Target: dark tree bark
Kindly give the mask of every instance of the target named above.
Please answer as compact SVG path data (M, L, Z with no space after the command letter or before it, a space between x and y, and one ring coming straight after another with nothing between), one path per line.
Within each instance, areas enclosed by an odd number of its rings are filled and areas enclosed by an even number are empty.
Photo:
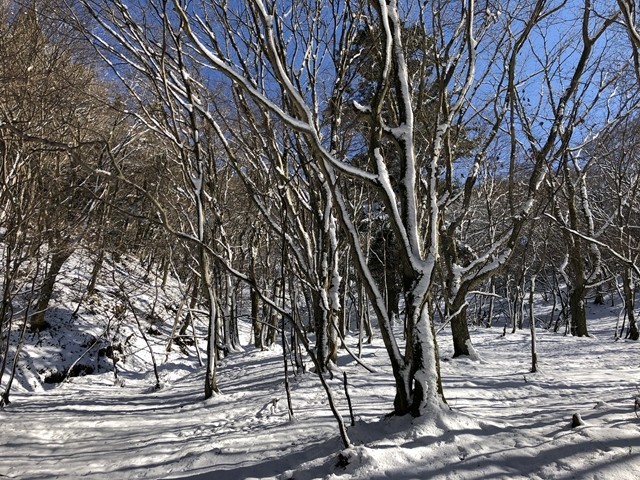
M467 311L468 307L465 303L465 297L461 296L456 299L450 308L452 334L454 349L453 357L468 356L472 353L469 348L470 340L470 335L467 320Z
M628 338L635 341L640 338L640 334L635 317L635 287L633 279L633 274L628 266L624 271L623 278L623 283L624 305L627 317L629 321L629 327Z
M45 320L45 315L52 296L57 276L65 262L74 250L69 248L56 251L52 254L50 264L43 283L41 287L35 313L30 317L30 327L32 331L37 332L47 328Z
M255 348L260 349L264 349L263 338L263 325L260 318L260 297L259 292L252 288L250 293L251 303L251 312L252 326L254 334L254 344Z

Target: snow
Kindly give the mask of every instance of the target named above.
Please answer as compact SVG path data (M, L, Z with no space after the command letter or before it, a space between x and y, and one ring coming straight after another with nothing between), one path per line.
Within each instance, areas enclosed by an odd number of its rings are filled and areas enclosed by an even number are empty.
M76 256L57 287L54 307L47 318L53 328L38 335L30 333L24 349L18 383L11 396L12 403L0 412L0 477L39 479L111 478L194 479L417 479L640 479L640 422L635 411L640 393L640 343L613 339L619 305L589 306L591 338L576 338L537 329L539 373L530 374L530 333L527 329L503 336L501 328L471 327L474 348L480 358L454 358L448 329L438 335L445 394L451 409L434 416L390 418L394 391L388 358L380 339L362 347L362 358L375 372L364 370L342 349L336 369L346 372L357 425L348 427L354 447L342 451L337 426L317 377L312 373L290 375L294 419L288 417L280 347L260 352L250 347L250 323L241 323L241 339L246 351L232 354L219 362L219 384L223 394L203 401L203 372L190 346L184 355L177 347L167 356L164 351L173 320L172 306L180 305L180 287L170 279L163 290L152 275L143 283L144 272L132 262L107 265L92 304L86 299L73 317L82 287L91 268ZM119 289L109 280L113 275L137 289L131 300L141 313L154 308L158 334L148 336L158 360L163 387L155 391L148 350L130 322L121 325L119 335L131 338L119 369L119 383L105 363L97 374L75 377L62 384L46 385L38 371L45 365L65 368L88 348L89 340L113 337L112 309ZM341 374L328 381L342 416L348 421L349 415ZM585 424L571 429L572 416L578 412ZM538 318L544 322L547 307L538 301ZM351 348L358 342L356 334L346 338ZM201 336L206 326L203 319L196 332ZM147 327L150 321L141 315L141 322Z

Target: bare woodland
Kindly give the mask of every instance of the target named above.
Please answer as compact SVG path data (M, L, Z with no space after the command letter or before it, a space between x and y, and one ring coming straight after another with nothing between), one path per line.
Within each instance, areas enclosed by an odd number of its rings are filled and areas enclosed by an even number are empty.
M134 257L149 270L178 277L185 288L168 349L188 341L193 321L207 325L205 397L218 393L217 361L238 349L237 321L249 315L256 349L282 342L292 352L290 369L304 369L302 357L308 355L320 377L332 374L345 334L357 334L363 343L378 335L383 339L395 384L394 415L434 415L447 406L441 380L436 331L450 325L455 356L475 356L469 324L494 327L496 317L507 318L503 334L536 326L531 295L541 291L557 304L544 328L579 337L588 336L586 302L603 302L603 292L617 292L625 308L616 335L639 340L634 298L638 276L640 191L639 34L634 3L629 0L359 1L78 0L0 0L0 230L2 303L0 313L0 374L7 383L0 402L7 404L21 345L11 345L9 331L34 332L47 328L46 313L59 271L73 252L85 248L96 277L105 258ZM532 340L532 371L536 369L535 344ZM89 282L87 299L96 285ZM342 425L343 443L350 444Z

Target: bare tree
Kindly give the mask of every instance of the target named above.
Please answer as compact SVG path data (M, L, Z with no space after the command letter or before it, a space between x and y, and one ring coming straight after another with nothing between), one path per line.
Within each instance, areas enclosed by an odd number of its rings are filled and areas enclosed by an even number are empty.
M2 305L0 312L0 334L3 340L0 349L1 374L5 372L12 337L11 332L16 310L25 314L18 345L14 345L14 360L4 397L7 402L27 323L34 332L47 328L45 316L54 288L57 276L68 257L79 245L92 222L96 196L100 195L101 185L91 171L83 169L83 162L98 164L103 154L102 139L110 127L109 91L104 82L100 81L92 63L88 61L86 45L64 22L59 21L60 6L58 2L29 2L26 6L16 2L5 2L0 7L0 180L0 195L3 207L0 219L3 252Z
M589 190L591 195L595 197L593 213L599 232L598 238L607 245L602 248L603 256L608 268L622 283L622 297L624 314L628 323L628 338L636 341L640 337L635 312L635 283L638 276L637 263L639 248L636 231L639 219L637 215L640 190L640 173L638 169L638 128L637 119L634 115L623 119L610 127L599 139L589 153L594 160L591 170ZM610 255L610 248L629 261L620 263L620 258ZM590 235L589 240L594 239L595 235Z
M394 412L399 415L436 411L444 405L432 311L438 268L442 274L447 316L452 322L455 356L472 353L466 317L468 292L503 268L513 255L548 173L595 132L582 126L587 116L614 94L603 60L609 31L617 13L597 10L586 0L577 8L564 2L507 3L487 7L472 0L436 2L422 5L405 2L300 2L283 8L260 0L241 2L159 0L132 8L119 1L82 0L100 27L94 34L97 45L142 108L139 118L145 127L168 138L183 172L183 188L194 210L190 232L164 216L165 207L156 203L163 225L198 246L201 270L212 262L257 286L254 278L233 268L225 236L226 224L206 180L214 177L217 166L209 146L218 141L228 163L243 181L264 222L288 255L288 266L319 307L316 331L331 336L341 306L340 240L344 241L373 309L391 362L396 389ZM372 271L371 238L361 220L376 210L387 226L386 244L393 247L406 335L404 350L393 326L394 311L385 279ZM484 234L473 221L479 184L487 180L491 164L506 178L507 213ZM360 88L354 76L356 59L366 55L375 60L375 74L367 79L368 95L352 96L352 89ZM556 44L552 34L554 22L562 17L575 34ZM323 365L332 360L331 344L319 338L316 346ZM367 190L367 202L353 201L358 190ZM207 238L204 226L215 228L216 238ZM363 31L371 32L365 44L357 40ZM212 272L200 270L204 283ZM222 90L231 103L214 94ZM214 318L210 339L217 330Z

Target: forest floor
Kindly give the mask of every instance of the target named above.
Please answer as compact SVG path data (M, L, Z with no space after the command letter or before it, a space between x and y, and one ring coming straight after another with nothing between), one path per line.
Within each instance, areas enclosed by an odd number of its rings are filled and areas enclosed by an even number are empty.
M251 336L248 324L240 324L244 351L231 353L219 366L219 384L222 394L203 401L203 374L193 355L185 356L177 349L168 356L163 355L167 331L148 336L158 360L162 388L156 391L144 344L122 361L118 382L110 371L71 378L60 384L45 385L41 379L56 361L84 355L97 365L102 361L92 349L91 339L97 339L114 324L106 305L85 306L72 315L71 294L63 289L57 296L59 314L47 317L53 327L39 334L28 334L11 405L0 411L0 478L60 479L238 479L261 478L294 479L330 478L335 479L640 479L640 420L636 402L640 402L640 343L613 339L618 307L589 305L590 338L576 338L538 328L539 373L530 374L530 335L527 329L503 336L501 328L474 328L471 335L479 358L451 359L450 334L445 328L439 336L445 394L451 411L421 418L388 418L393 399L393 384L381 340L363 346L361 357L376 372L371 374L341 350L338 368L347 373L356 424L347 430L355 447L344 450L323 389L314 373L290 375L293 418L289 416L284 385L282 352L279 347L260 352L249 345ZM341 374L329 381L344 421L351 424ZM573 414L579 413L585 425L571 428ZM351 348L357 352L357 338L347 338ZM141 293L135 300L144 303L150 298Z

